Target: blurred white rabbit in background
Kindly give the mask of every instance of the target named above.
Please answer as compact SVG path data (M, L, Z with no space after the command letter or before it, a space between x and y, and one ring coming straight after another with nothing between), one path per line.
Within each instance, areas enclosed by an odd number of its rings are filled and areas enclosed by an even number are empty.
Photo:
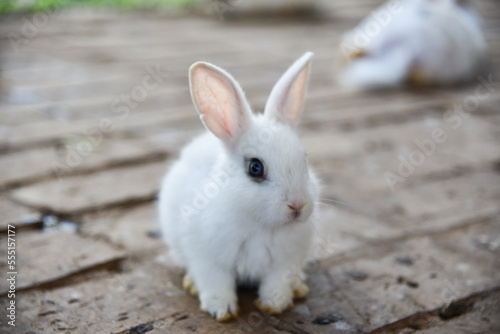
M345 86L364 89L392 87L407 83L419 85L436 84L442 85L458 83L472 79L486 62L488 48L481 29L480 18L469 1L449 0L402 0L388 2L373 12L354 29L344 35L340 45L343 65L339 79L340 83Z

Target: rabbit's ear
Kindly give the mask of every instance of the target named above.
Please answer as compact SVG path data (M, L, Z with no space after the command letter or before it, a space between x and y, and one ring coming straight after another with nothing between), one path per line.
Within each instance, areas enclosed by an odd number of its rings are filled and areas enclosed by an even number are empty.
M204 124L211 132L230 146L248 127L251 120L251 110L238 83L234 80L230 74L219 68L209 63L201 62L197 62L190 67L189 74L191 95L201 119Z
M272 89L270 96L266 104L265 111L265 115L269 118L289 125L293 127L297 122L303 107L303 102L307 86L310 64L310 60L313 55L313 52L306 52L303 56L296 61L282 76Z

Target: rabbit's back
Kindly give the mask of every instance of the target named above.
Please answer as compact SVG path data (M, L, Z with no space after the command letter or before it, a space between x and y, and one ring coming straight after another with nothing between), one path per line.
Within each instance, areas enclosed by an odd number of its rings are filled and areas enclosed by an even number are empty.
M196 198L196 194L193 189L199 189L209 174L217 160L219 153L222 149L219 141L210 133L206 133L196 138L182 150L179 158L170 168L169 172L164 179L162 183L159 195L159 209L160 221L163 237L173 253L180 258L177 260L183 260L182 252L180 249L179 241L185 231L186 223L190 216L189 210L195 208L197 203L192 203Z

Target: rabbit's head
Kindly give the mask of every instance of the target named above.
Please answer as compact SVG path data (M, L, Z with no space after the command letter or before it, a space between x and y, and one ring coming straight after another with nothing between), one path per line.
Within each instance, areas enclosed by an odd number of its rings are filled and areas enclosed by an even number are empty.
M268 100L263 114L254 115L251 110L240 86L227 72L209 63L197 62L190 67L190 87L193 100L204 124L223 144L225 151L217 167L230 172L232 197L229 206L238 208L245 217L249 215L263 226L275 227L289 223L306 221L313 212L319 191L317 181L306 160L306 156L302 145L294 130L302 109L308 78L312 53L308 52L299 59L287 70L274 87Z

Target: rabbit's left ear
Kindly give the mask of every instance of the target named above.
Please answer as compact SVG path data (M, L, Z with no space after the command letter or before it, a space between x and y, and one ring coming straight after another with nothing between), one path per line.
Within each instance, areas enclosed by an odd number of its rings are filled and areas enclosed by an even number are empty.
M303 56L296 60L292 66L285 72L273 88L265 107L265 115L269 118L294 127L298 120L303 107L303 102L307 86L310 66L310 60L313 55L313 52L306 52Z
M190 67L189 74L191 94L195 105L202 121L207 128L216 136L228 145L231 146L235 143L242 133L247 130L251 121L251 111L243 92L240 86L229 73L214 65L204 62L197 62Z

